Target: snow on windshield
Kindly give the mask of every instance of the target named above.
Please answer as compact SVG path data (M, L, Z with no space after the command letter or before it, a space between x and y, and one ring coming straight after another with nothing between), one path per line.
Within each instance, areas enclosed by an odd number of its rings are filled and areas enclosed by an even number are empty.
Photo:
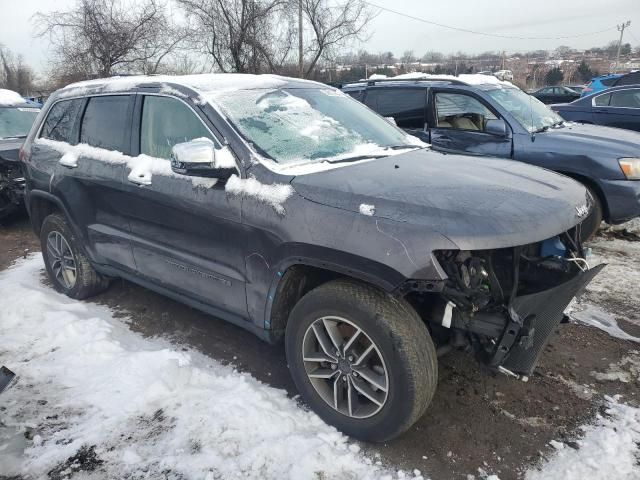
M403 146L410 147L406 134L367 109L363 105L340 92L333 89L305 88L290 88L292 89L246 90L229 93L223 96L215 96L213 99L245 138L262 156L281 164L340 159L344 160L365 155L385 155L384 151L390 147Z

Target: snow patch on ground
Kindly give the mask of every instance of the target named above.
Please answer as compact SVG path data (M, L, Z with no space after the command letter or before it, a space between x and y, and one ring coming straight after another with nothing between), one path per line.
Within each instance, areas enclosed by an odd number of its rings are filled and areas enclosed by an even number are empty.
M627 383L636 382L640 385L640 356L636 350L632 350L629 354L623 357L619 362L610 364L606 372L591 372L591 375L599 381L617 381Z
M578 322L598 328L612 336L620 339L640 342L640 338L635 337L629 334L620 328L614 316L600 307L590 304L586 304L583 309L579 310L570 311L570 317Z
M366 204L360 204L359 208L359 212L363 215L369 216L373 216L375 213L375 207L374 205Z
M5 89L0 89L0 106L8 106L19 105L27 102L16 92L11 90Z
M283 204L294 192L293 187L288 184L264 184L253 178L240 179L237 175L233 175L226 181L225 190L230 193L236 195L252 197L261 202L272 206L277 213L284 215L285 211Z
M640 478L640 466L638 462L638 442L640 442L640 409L619 403L619 398L607 397L607 405L606 416L598 415L596 424L584 427L584 437L577 441L579 449L565 448L563 443L555 441L551 443L556 450L555 454L539 469L530 470L525 476L525 480L548 480L552 479L575 480L632 480Z
M127 329L121 321L114 320L109 309L92 303L74 301L40 283L43 267L40 256L31 257L0 273L0 297L3 301L0 311L0 363L11 367L21 378L2 394L3 410L0 414L0 463L3 475L20 475L30 478L45 478L50 471L74 473L83 478L150 478L217 479L245 478L266 479L373 479L389 474L350 445L346 437L324 423L314 414L301 409L283 391L272 388L194 351L178 348L158 339L147 339Z

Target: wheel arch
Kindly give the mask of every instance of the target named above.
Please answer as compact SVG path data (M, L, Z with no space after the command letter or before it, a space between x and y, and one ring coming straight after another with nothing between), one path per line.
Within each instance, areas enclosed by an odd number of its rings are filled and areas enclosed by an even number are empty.
M294 258L288 259L281 263L272 281L267 298L264 320L264 327L269 333L271 340L277 342L282 338L291 311L296 304L306 293L323 284L339 278L348 279L369 285L391 294L399 284L405 280L400 273L386 266L377 265L387 271L388 275L374 275L346 264L337 264L312 258Z
M57 212L63 214L68 220L69 218L68 212L59 198L47 192L39 190L33 190L28 193L26 205L29 214L32 227L36 235L40 235L41 228L45 218L49 215Z

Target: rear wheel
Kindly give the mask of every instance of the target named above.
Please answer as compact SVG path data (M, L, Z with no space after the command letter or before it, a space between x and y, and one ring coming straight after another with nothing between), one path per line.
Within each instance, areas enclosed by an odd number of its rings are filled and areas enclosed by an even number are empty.
M41 228L40 237L42 253L48 275L55 289L74 299L83 299L99 293L108 287L108 279L96 272L90 263L81 246L63 216L56 214L51 214L45 218Z
M300 300L291 313L286 332L286 347L289 369L301 395L319 416L348 435L367 441L384 441L403 433L424 413L434 394L437 383L437 359L434 346L426 327L415 311L407 304L369 286L345 280L336 280L323 285L311 291Z
M598 195L592 188L585 186L589 191L594 201L592 209L590 213L581 224L580 236L583 243L593 237L598 231L603 220L603 207Z

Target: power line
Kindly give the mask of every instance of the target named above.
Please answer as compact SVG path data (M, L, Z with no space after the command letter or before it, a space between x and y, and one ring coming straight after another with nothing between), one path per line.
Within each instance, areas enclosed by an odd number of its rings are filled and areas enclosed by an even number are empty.
M394 10L381 6L369 1L363 0L366 4L384 11L398 15L428 24L456 31L478 35L507 39L526 40L559 40L576 38L588 36L611 31L617 27L611 27L601 30L581 34L573 35L550 37L535 37L519 36L484 32L462 28L435 22Z

